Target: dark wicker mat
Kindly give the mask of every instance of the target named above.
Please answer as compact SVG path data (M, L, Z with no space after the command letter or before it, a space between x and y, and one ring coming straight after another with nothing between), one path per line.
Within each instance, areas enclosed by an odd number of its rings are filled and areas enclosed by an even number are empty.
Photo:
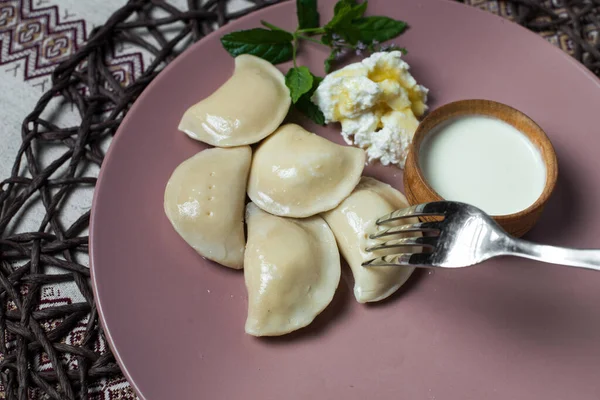
M130 106L155 76L186 47L220 25L271 3L263 0L252 0L255 6L242 12L227 12L226 0L210 0L200 7L200 1L188 0L188 9L181 11L165 0L132 0L111 16L105 25L93 30L86 45L53 72L53 87L45 93L23 123L21 133L22 145L16 157L11 176L2 182L0 188L0 399L107 399L98 387L99 380L122 379L122 375L103 339L90 285L87 265L89 204L76 221L65 224L60 217L71 196L81 189L95 186L97 166L101 166L107 142L113 135ZM507 1L465 0L469 4L480 7L514 20L541 34L581 61L596 74L600 74L600 51L598 35L600 28L600 0L558 1L511 0ZM126 84L115 80L106 61L115 48L125 42L152 54L153 61L144 71ZM85 302L40 307L42 288L61 282L74 282ZM76 113L82 122L75 126L61 126L48 112L50 104L62 103L61 108ZM23 233L14 227L30 207L43 207L43 217L35 223L36 228ZM122 392L109 394L111 399L134 397L125 383ZM64 339L77 327L81 328L76 341ZM50 150L59 155L48 161L44 156ZM40 360L44 360L48 368L39 368Z

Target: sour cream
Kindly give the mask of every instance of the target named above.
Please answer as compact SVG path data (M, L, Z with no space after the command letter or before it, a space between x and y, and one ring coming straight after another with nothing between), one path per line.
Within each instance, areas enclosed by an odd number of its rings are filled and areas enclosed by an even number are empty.
M540 152L526 136L511 125L499 119L478 115L453 118L437 127L425 137L419 152L419 164L429 185L444 199L468 203L480 208L491 215L503 215L515 213L525 209L534 203L543 192L546 180L546 168Z

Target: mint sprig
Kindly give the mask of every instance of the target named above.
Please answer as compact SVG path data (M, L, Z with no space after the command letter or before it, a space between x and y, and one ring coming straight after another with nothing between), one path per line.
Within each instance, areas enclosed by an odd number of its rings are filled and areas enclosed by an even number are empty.
M296 103L295 108L301 112L314 122L320 125L325 125L325 118L318 106L311 101L312 96L318 87L323 78L313 75L313 81L312 88L307 92L300 97Z
M354 21L358 28L360 33L360 40L364 43L383 42L396 37L403 33L407 29L407 24L402 21L398 21L388 17L382 16L370 16Z
M317 0L297 0L297 14L299 29L303 29L318 28L319 24L320 15L317 9Z
M342 10L342 8L349 6L354 6L358 3L357 2L356 0L340 0L335 4L334 9L334 14L339 14Z
M336 34L352 45L356 45L361 40L361 33L360 26L355 22L363 16L367 8L367 1L357 4L353 1L345 0L340 0L334 9L334 15L331 21L324 26L325 32L325 42L330 42L333 34Z
M313 76L308 68L309 67L301 66L299 67L295 67L290 69L286 75L285 81L287 86L290 90L291 97L293 103L297 103L298 99L303 95L309 91L313 86Z
M224 47L231 55L235 57L242 54L250 54L264 59L274 64L288 61L292 58L294 49L292 43L294 36L288 32L281 30L270 30L259 28L233 32L225 35L221 38L221 42Z
M324 63L325 73L329 72L335 62L352 53L361 54L365 52L399 50L406 51L394 45L381 45L381 43L401 35L408 27L405 22L382 16L365 16L369 1L360 2L353 0L340 0L335 4L333 18L324 25L320 26L317 0L296 0L298 27L293 33L265 21L260 21L267 29L261 28L232 32L221 37L222 46L234 57L243 54L252 54L275 64L293 60L293 66L286 75L286 81L294 106L316 123L324 125L324 117L318 107L309 100L322 79L312 74L306 66L297 66L296 55L301 41L310 41L329 47L331 52Z

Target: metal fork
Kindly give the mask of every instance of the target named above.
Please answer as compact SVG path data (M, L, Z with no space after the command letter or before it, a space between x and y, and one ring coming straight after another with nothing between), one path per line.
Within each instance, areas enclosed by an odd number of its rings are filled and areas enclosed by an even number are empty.
M380 239L400 233L423 232L429 235L418 237L406 237L382 241L365 249L369 252L396 248L409 250L416 246L421 247L423 252L419 253L408 252L380 257L364 262L363 267L392 266L407 266L457 268L471 266L497 256L516 256L549 263L591 269L600 271L600 250L586 249L572 249L532 243L510 236L489 216L481 210L473 206L457 202L442 201L422 204L395 211L376 220L379 230L374 234L370 235L370 239ZM423 216L443 217L441 221L401 225L388 228L384 227L394 221Z

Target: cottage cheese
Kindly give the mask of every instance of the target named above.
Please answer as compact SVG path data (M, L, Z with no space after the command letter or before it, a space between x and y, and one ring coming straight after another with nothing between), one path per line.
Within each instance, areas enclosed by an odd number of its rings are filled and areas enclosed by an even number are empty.
M343 139L349 144L353 144L366 150L369 161L378 160L384 165L393 164L403 167L411 141L418 124L417 118L423 115L427 109L427 99L428 89L418 84L409 71L409 66L403 59L400 51L376 53L358 63L352 64L326 76L313 95L312 100L323 112L326 122L341 122Z

